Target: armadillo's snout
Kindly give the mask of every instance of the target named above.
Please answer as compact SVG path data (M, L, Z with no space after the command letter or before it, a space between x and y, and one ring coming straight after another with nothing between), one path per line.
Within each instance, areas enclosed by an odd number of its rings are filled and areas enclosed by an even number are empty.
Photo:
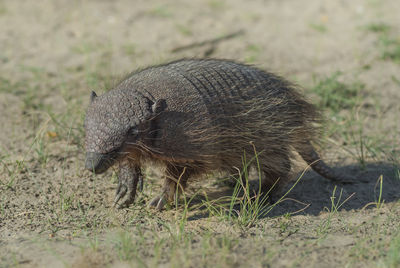
M112 161L109 156L110 155L90 152L87 152L86 155L85 168L95 173L95 174L99 174L104 172L111 166L112 162Z

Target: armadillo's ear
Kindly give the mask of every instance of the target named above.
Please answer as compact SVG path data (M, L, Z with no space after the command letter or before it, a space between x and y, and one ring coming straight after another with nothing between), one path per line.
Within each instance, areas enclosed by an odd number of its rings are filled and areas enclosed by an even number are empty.
M91 91L90 102L92 103L95 99L97 96L97 94L93 91Z
M153 114L158 114L166 109L167 105L165 100L163 99L159 99L161 100L158 100L151 105L151 107Z

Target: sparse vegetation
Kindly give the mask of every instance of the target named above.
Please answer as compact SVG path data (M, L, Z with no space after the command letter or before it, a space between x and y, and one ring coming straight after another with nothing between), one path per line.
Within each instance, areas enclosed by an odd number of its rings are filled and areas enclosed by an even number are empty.
M135 56L137 52L137 45L135 44L127 44L123 46L123 49L126 55L127 54L129 56Z
M331 208L325 207L325 209L328 214L328 216L324 219L321 222L316 230L317 234L317 236L321 238L326 236L329 231L330 231L333 217L335 217L338 213L339 209L350 199L354 196L354 193L350 195L343 200L342 201L343 195L343 189L341 189L339 194L336 197L336 192L337 188L335 185L332 194L330 198L331 204Z
M396 234L391 240L389 243L389 248L386 259L385 263L387 266L388 267L398 267L400 264L400 253L399 255L400 249L400 234Z
M354 82L349 84L345 83L340 80L342 74L339 70L330 76L319 81L312 89L313 92L318 95L320 99L318 103L320 108L328 111L329 113L337 115L342 111L346 109L351 109L360 104L361 98L361 94L365 88L365 85L360 82Z
M357 80L349 83L342 82L342 72L336 72L326 78L320 79L312 89L312 92L318 96L317 102L323 111L327 119L325 122L324 141L328 143L334 142L336 145L340 142L345 145L348 155L357 161L362 169L365 169L368 162L373 161L379 161L379 159L390 159L392 140L385 141L381 133L377 132L373 133L367 131L366 127L369 117L360 112L373 109L375 114L381 113L381 106L380 101L375 95L376 93L366 88L365 84ZM369 96L369 104L364 100ZM377 120L378 124L382 123Z
M192 36L193 34L192 30L186 25L178 24L177 23L176 27L181 34L185 36Z
M248 63L253 63L258 59L260 54L261 54L262 50L260 46L255 44L249 44L246 48L246 56L245 61Z
M366 28L369 31L376 33L386 33L390 30L390 26L382 22L377 22L379 23L372 23L367 25Z
M382 36L380 39L383 48L382 49L382 58L386 60L392 60L398 63L400 63L400 38L394 39L387 36Z
M373 33L378 34L379 42L379 46L381 58L385 60L391 60L397 63L400 63L400 36L394 36L392 27L382 22L378 23L372 23L367 25L366 28L369 31Z
M310 23L309 26L313 29L318 32L323 33L327 32L328 30L326 26L327 25L322 24Z
M172 14L169 8L165 5L158 5L160 6L156 6L148 11L148 14L155 17L166 18L168 18L172 17Z
M7 10L1 3L0 6L0 16L7 14Z
M209 0L207 3L210 8L214 10L223 10L226 6L226 5L225 1L221 0Z
M79 6L50 1L39 4L33 1L0 1L0 28L2 33L0 65L0 267L7 267L245 267L398 267L400 263L400 141L399 130L400 55L399 26L392 20L400 13L396 0L378 1L354 0L352 7L339 1L326 1L323 8L317 0L308 2L307 12L297 12L302 3L295 1L238 1L209 0L174 3L158 2L129 4L118 1L88 1ZM243 33L212 44L212 56L246 62L287 77L293 77L306 89L305 94L322 109L324 117L321 154L339 171L363 182L352 185L335 185L311 172L293 169L294 182L282 191L288 195L272 202L258 192L259 171L250 171L249 163L257 165L257 158L247 155L234 178L235 186L218 185L213 174L206 182L196 183L181 195L179 200L160 213L145 206L161 185L157 171L146 170L143 192L138 193L134 205L120 211L111 206L118 178L115 170L96 176L83 170L84 146L83 118L91 89L101 93L109 89L123 76L134 69L183 57L200 57L211 44L202 42L241 28ZM185 44L183 50L170 51ZM320 20L322 12L328 14Z

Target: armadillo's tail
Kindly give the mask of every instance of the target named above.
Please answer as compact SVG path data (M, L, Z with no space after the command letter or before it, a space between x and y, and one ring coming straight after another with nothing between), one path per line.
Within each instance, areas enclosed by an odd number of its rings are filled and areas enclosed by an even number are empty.
M301 150L298 150L298 152L301 156L312 168L315 171L322 176L332 181L344 184L348 184L355 183L355 179L350 176L344 175L345 174L340 174L336 172L331 168L323 161L310 143L309 142L306 146L302 146Z

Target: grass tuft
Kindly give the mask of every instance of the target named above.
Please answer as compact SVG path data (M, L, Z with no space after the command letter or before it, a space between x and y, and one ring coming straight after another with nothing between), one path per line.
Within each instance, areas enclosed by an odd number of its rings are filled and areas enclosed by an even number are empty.
M318 106L324 109L329 109L333 113L337 114L344 109L348 109L352 108L358 104L360 100L360 95L361 91L365 88L364 84L360 82L354 82L350 84L339 81L342 74L339 70L330 76L318 82L311 90L320 97L320 102L319 100Z
M379 42L378 46L380 50L381 58L385 60L390 60L400 64L400 36L394 37L391 33L391 27L384 23L380 22L378 23L372 23L367 25L366 28L370 32L378 34Z
M267 193L262 192L262 175L258 158L259 154L254 146L254 156L248 161L245 153L242 159L242 170L238 170L238 176L233 178L237 181L236 182L232 195L228 197L223 197L216 200L207 200L203 203L206 207L211 215L228 222L233 223L243 230L254 226L259 219L264 217L270 213L274 207L284 200L284 199L296 185L300 180L304 174L301 175L293 185L278 201L273 204L269 204L269 195L278 182L279 178ZM256 167L258 175L258 189L256 192L250 188L249 177L249 170L252 165Z
M336 187L335 185L332 194L330 198L331 203L331 207L329 208L324 207L328 213L328 217L327 218L322 220L322 221L319 225L316 231L318 236L321 237L325 237L328 233L331 228L332 220L334 216L338 214L339 209L350 199L356 194L354 193L350 195L346 198L346 199L342 201L343 189L341 189L339 194L340 195L336 196L337 185Z
M376 33L387 33L391 28L390 26L382 22L378 22L374 23L371 23L366 26L365 29L371 32Z
M148 14L155 17L164 18L168 18L172 17L173 14L172 13L168 7L163 5L161 5L153 8L148 11Z
M391 60L397 63L400 63L400 38L395 39L387 36L381 36L380 40L382 47L381 58L387 60Z
M398 235L391 239L389 249L387 253L386 259L386 263L387 267L399 267L400 265L400 235Z
M328 31L328 27L327 29L326 25L322 24L310 23L309 25L311 29L312 29L318 32L322 33L326 33Z

